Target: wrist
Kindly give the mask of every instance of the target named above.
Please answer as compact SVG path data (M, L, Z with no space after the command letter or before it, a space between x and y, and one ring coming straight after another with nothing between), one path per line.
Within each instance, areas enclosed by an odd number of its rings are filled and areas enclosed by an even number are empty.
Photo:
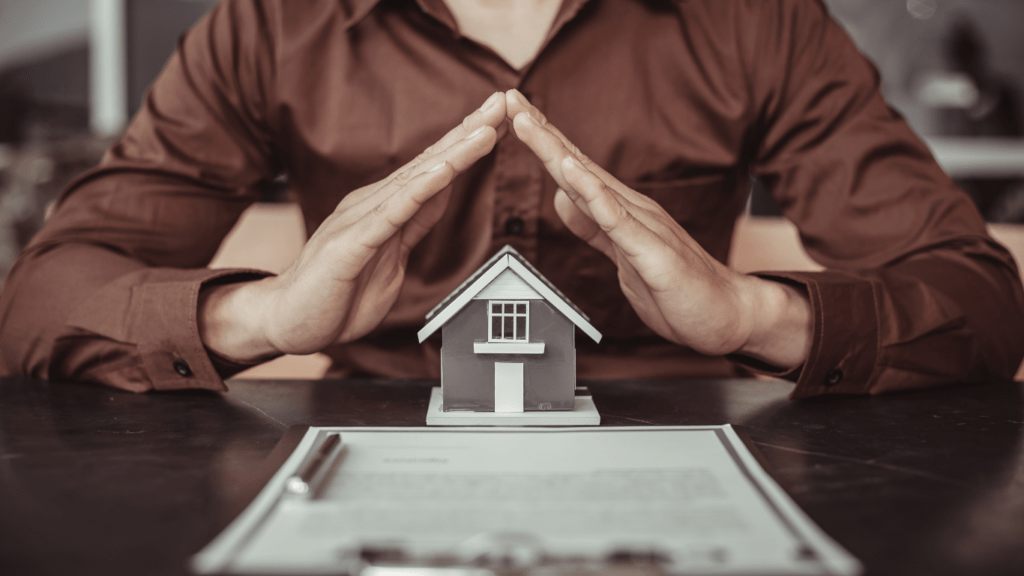
M764 279L753 276L747 276L745 301L749 320L750 331L744 343L736 352L786 370L795 368L805 363L809 355L813 333L813 319L810 301L803 287Z
M197 314L197 325L200 337L205 347L218 356L239 364L255 363L267 360L281 354L266 337L263 325L262 286L268 279L203 287L199 294Z

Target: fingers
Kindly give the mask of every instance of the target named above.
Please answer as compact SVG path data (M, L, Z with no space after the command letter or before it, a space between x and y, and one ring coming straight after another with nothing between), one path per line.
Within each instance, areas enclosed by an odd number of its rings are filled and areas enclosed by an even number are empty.
M490 127L501 135L507 130L505 99L504 94L500 92L494 92L476 111L465 117L461 124L451 130L437 142L425 150L421 154L401 168L395 173L401 173L415 166L423 164L427 160L439 153L453 146L484 127Z
M463 120L462 124L454 128L431 148L443 149L464 138L481 126L489 126L497 130L501 129L507 118L504 95L500 92L495 92L482 104L480 108L472 113Z
M617 181L614 177L595 164L572 143L559 129L549 122L544 114L536 107L530 104L519 91L513 89L506 92L506 113L516 131L517 136L529 146L538 145L549 143L553 146L556 140L561 144L563 148L609 184ZM549 133L554 139L548 138L537 141L537 136L541 135L537 127ZM530 119L535 120L531 124L524 121ZM524 120L519 124L515 124L518 119Z
M414 218L422 206L450 184L456 173L450 163L442 161L431 169L418 174L396 188L395 193L385 196L371 208L368 214L357 221L350 241L354 241L365 248L372 251L384 244Z
M506 114L510 120L520 113L525 112L529 113L533 107L521 92L516 89L511 89L505 92L506 106ZM539 114L539 110L535 111Z
M503 93L494 93L480 108L465 118L462 123L451 130L442 138L408 163L380 182L367 186L350 194L339 205L338 210L354 211L364 213L374 210L377 205L418 176L446 162L459 174L492 150L500 135L507 131Z
M505 100L502 93L496 92L489 97L480 108L464 118L461 124L452 129L437 142L426 149L414 159L394 172L390 180L397 178L409 179L436 166L439 159L450 162L457 172L463 171L479 158L489 152L495 142L507 129L505 106ZM496 135L490 146L479 156L456 154L467 149L465 143L487 132L492 132Z
M378 214L394 229L399 228L409 221L427 201L450 184L455 175L453 165L443 160L432 168L417 175L410 180L392 195L384 199L374 210Z
M506 112L511 121L517 136L541 158L554 156L553 161L544 163L560 186L563 180L557 172L561 156L571 155L581 162L585 168L595 174L606 184L630 202L642 206L650 207L651 203L649 199L626 186L602 167L592 161L556 127L550 123L539 109L532 105L515 89L506 92Z
M634 216L633 212L636 208L605 184L603 180L591 172L572 156L566 156L560 163L559 169L566 181L567 187L563 189L567 195L578 206L584 202L594 223L609 239L608 245L604 245L596 232L582 224L575 224L599 244L594 246L606 253L614 248L611 243L630 258L645 257L648 249L661 243L654 232Z
M428 150L435 149L435 154L423 159L415 166L397 175L354 209L356 213L366 209L371 217L365 224L369 229L361 243L368 247L375 247L380 245L415 218L422 207L436 195L447 188L454 177L492 150L496 142L497 132L490 124L478 127L458 140L452 141L448 136L465 133L460 126ZM426 230L417 230L403 238L414 243ZM416 228L430 227L441 214L432 212L432 220ZM451 142L447 147L441 148L440 143Z
M535 153L561 188L555 199L555 208L561 219L572 232L616 262L613 232L625 226L632 229L634 235L640 232L650 236L650 231L640 224L630 212L635 206L608 185L625 188L620 182L591 161L555 127L549 123L541 112L527 101L518 90L506 91L506 110L517 136ZM635 235L627 240L636 240ZM616 231L614 236L622 236Z
M593 199L585 199L576 192L566 174L565 167L575 165L587 173L594 176L607 187L609 195L632 217L656 234L666 232L656 213L664 211L653 200L629 188L582 153L571 141L546 119L539 109L533 106L516 90L511 90L506 93L506 112L511 118L516 135L534 152L582 215L593 217L590 204ZM560 213L570 230L579 229L582 238L600 241L587 224L579 220L572 211L563 206L564 213ZM603 193L594 197L603 201L608 200Z
M586 206L582 208L573 201L564 190L559 189L554 198L554 207L561 220L571 232L605 255L614 262L617 262L614 246L610 239L595 221Z
M462 171L493 148L493 143L480 154L467 149L463 144L463 140L473 140L474 135L486 138L485 133L489 130L496 133L494 143L508 131L508 124L505 111L505 100L503 93L495 92L478 109L464 118L462 122L417 156L393 172L385 179L350 193L339 207L350 209L366 199L372 197L389 185L399 185L432 168L442 161L449 161L457 171ZM445 156L440 155L456 146Z
M331 220L331 228L344 231L346 241L362 247L369 253L381 246L412 221L416 220L415 229L402 234L402 244L413 243L433 225L443 212L444 206L435 201L426 216L417 216L423 206L448 187L454 177L492 150L497 140L499 129L506 130L505 100L502 93L495 93L477 110L412 161L383 181L363 188L350 194L340 203Z
M451 145L422 160L416 165L393 175L389 179L353 192L343 199L335 211L336 214L346 214L345 220L361 218L374 210L388 198L403 190L424 201L442 189L429 189L417 186L407 190L408 185L422 175L446 163L457 174L470 166L493 149L497 136L495 130L489 126L483 126ZM422 182L433 181L428 179Z
M522 112L514 116L513 125L516 134L535 154L560 187L567 192L572 192L572 187L566 179L563 169L563 161L569 159L584 166L585 170L597 176L602 182L618 191L628 189L612 176L591 161L549 123L537 119L532 113Z
M549 124L544 123L535 116L542 117L535 108L529 106L529 111L524 110L515 115L513 125L517 135L537 156L568 197L575 204L580 214L572 213L565 204L561 206L564 214L563 220L572 231L588 242L598 238L597 229L603 230L607 234L626 221L635 221L626 206L627 202L606 185L605 180L584 166L581 153ZM524 109L528 106L515 92L507 96L509 111ZM596 229L582 220L578 216L588 216L596 225ZM608 178L617 183L609 174ZM586 188L577 188L584 184ZM571 173L575 178L569 179ZM591 167L598 168L591 163Z
M565 147L561 140L554 134L543 127L536 118L527 113L521 113L513 119L513 128L517 136L532 150L561 188L565 189L569 187L562 173L560 164L563 159L569 157L578 158L572 151Z
M566 185L560 169L559 164L563 158L570 155L581 161L590 162L568 139L547 122L545 117L537 108L530 105L518 91L510 90L506 95L506 109L517 137L526 144L543 163L559 185L564 189Z
M543 163L548 171L559 185L568 192L569 185L563 172L563 161L570 159L598 178L618 195L631 204L647 205L646 197L632 190L598 165L593 162L549 123L537 120L533 115L520 112L512 122L517 135L535 154Z
M429 156L425 156L417 165L397 174L392 179L400 184L408 181L418 175L433 169L443 162L449 163L457 173L461 173L482 157L489 153L497 142L497 131L488 124L477 128L445 147L441 147L436 145L429 148L432 152Z
M506 101L506 115L509 120L513 120L520 114L525 113L538 120L540 124L548 129L560 139L567 148L574 148L571 142L555 127L549 123L545 115L536 107L531 104L522 93L515 89L511 89L505 93Z

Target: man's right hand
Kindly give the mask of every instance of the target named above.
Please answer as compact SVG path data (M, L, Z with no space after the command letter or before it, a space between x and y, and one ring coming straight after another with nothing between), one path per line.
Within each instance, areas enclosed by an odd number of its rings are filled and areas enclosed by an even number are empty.
M498 92L438 142L384 180L349 193L311 237L294 263L281 275L256 281L216 286L204 289L200 296L197 321L201 339L209 350L232 361L247 362L282 354L306 354L316 352L334 343L351 341L368 333L382 321L397 299L402 286L409 252L441 217L447 205L452 179L491 151L506 126L505 96Z

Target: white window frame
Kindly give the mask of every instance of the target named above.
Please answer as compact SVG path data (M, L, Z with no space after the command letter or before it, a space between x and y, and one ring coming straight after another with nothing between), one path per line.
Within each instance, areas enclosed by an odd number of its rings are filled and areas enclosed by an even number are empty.
M487 328L488 342L515 343L524 343L529 342L529 300L487 300ZM513 333L513 338L494 337L493 328L493 320L496 315L502 318L503 326L505 321L512 321ZM510 314L503 311L495 315L494 305L502 305L502 311L507 303L513 305L513 312ZM518 332L516 318L525 317L525 334L521 335ZM517 306L524 306L526 311L522 313L517 312ZM500 334L505 334L503 329Z

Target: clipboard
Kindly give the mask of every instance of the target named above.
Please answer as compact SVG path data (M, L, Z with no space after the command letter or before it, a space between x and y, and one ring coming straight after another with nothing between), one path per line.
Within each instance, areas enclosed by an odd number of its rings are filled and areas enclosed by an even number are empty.
M853 576L861 572L860 563L820 530L769 477L731 425L717 426L526 429L516 428L384 428L302 427L289 431L275 455L288 455L256 497L218 537L193 558L192 569L199 574L347 574L363 576L499 576L507 574L801 574Z

